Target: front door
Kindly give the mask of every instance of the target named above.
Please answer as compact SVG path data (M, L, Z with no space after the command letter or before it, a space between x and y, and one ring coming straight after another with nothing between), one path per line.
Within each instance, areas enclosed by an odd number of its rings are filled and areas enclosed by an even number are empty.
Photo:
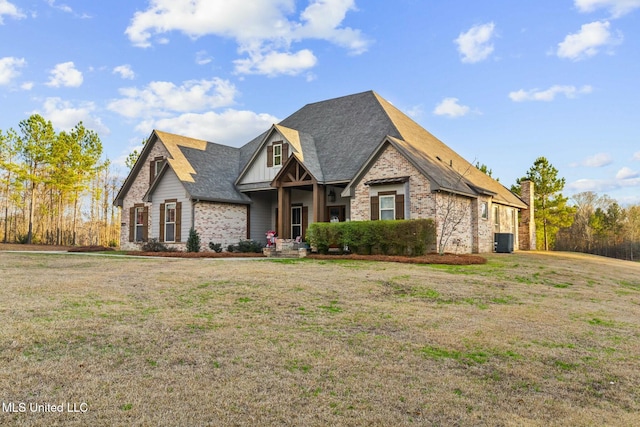
M303 230L302 212L303 210L302 206L293 206L291 213L291 239L295 239L299 237L302 238Z

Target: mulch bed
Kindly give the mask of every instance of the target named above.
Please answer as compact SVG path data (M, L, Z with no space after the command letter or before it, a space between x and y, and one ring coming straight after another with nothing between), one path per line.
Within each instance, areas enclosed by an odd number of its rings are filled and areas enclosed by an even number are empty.
M473 265L476 264L484 264L488 261L483 256L468 254L448 254L440 255L435 253L422 256L413 257L378 255L354 255L356 254L342 255L337 254L333 255L309 254L307 258L322 260L355 260L372 261L393 262L417 264ZM196 253L178 252L150 252L130 251L125 254L129 255L180 258L220 258L265 257L260 253L200 252ZM47 251L56 251L65 250L71 252L96 252L111 251L115 249L102 246L91 246L75 247L40 245L12 244L4 244L0 243L0 250Z
M417 264L434 264L457 265L466 265L485 264L487 259L478 255L464 254L446 254L442 255L436 254L429 254L421 256L412 257L380 255L358 255L354 254L344 255L332 255L310 254L308 258L323 260L334 260L339 259L372 261L395 262Z
M37 244L31 244L9 243L0 243L0 251L66 251L71 248L68 246L45 245Z
M111 247L107 247L96 245L92 245L90 246L86 246L74 247L69 249L68 252L97 252L114 251L115 249Z
M223 252L218 253L214 252L181 252L177 251L173 252L152 252L130 251L125 253L128 255L161 257L180 258L247 258L264 257L263 253L245 253Z

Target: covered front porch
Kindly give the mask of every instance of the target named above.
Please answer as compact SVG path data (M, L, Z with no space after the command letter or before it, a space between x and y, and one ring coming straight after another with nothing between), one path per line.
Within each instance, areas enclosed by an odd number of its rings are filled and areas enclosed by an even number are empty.
M342 221L346 220L349 208L349 199L340 198L340 194L345 185L319 183L317 179L293 156L271 182L271 186L277 190L277 207L275 213L275 229L281 239L305 239L308 225L315 222Z

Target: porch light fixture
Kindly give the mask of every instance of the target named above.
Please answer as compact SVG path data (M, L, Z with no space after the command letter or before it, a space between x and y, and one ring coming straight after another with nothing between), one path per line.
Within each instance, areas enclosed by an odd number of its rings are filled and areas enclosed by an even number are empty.
M335 202L336 200L336 195L333 189L331 189L328 195L329 201L331 202Z

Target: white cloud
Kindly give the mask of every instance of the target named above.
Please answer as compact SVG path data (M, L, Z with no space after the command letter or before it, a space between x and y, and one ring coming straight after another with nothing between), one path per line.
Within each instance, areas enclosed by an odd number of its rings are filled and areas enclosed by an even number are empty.
M625 180L639 178L640 176L640 172L636 171L633 170L627 167L623 167L618 171L616 175L616 179L621 180Z
M56 0L46 0L47 4L51 7L62 11L68 13L72 13L73 11L71 7L65 4L56 4Z
M55 128L61 130L70 130L81 121L86 128L94 130L101 136L107 135L111 132L102 122L100 118L94 115L96 108L94 102L86 102L75 105L70 102L57 97L46 98L44 102L42 111L35 111L52 122Z
M268 114L258 114L253 112L229 109L221 113L209 112L201 114L188 113L174 117L141 123L136 129L142 132L147 132L151 129L160 129L170 132L232 146L240 146L246 143L269 128L273 123L277 123L280 119Z
M68 87L78 87L82 85L83 81L83 76L81 72L76 69L73 62L62 63L57 64L54 69L50 71L51 76L46 85L53 87L59 87L63 86Z
M234 103L237 91L234 85L226 80L215 78L210 80L195 80L183 82L182 86L177 86L173 83L160 81L152 82L146 87L142 89L134 88L126 88L118 90L123 98L109 102L108 109L130 118L153 118L157 116L168 116L175 112L184 113L228 106Z
M486 59L493 52L494 48L491 40L494 35L495 26L493 22L474 26L466 32L460 34L454 41L458 46L458 50L462 57L462 62L467 63L475 63Z
M3 16L7 16L11 17L15 19L20 19L25 17L25 15L12 3L7 0L0 0L0 25L4 24Z
M633 157L632 159L636 161L640 161L640 151L633 153Z
M115 74L119 74L121 78L126 79L134 79L135 77L135 73L132 69L130 65L126 64L115 67L113 70L114 75Z
M193 38L212 35L234 39L237 43L239 53L249 55L235 62L239 73L298 74L301 67L313 67L317 62L312 52L305 49L292 54L291 45L304 39L316 39L328 41L345 48L351 53L359 54L367 50L369 43L358 30L341 26L347 13L355 9L355 0L312 0L296 19L295 1L289 0L253 0L249 8L242 2L230 2L226 0L151 0L149 9L135 13L125 32L133 44L140 47L150 47L161 36L172 31L179 31Z
M534 101L553 101L557 95L561 94L569 98L574 98L581 94L588 94L592 92L592 87L588 85L578 88L574 86L569 86L555 85L545 90L532 89L527 91L522 89L512 92L508 95L511 100L515 102Z
M585 159L582 163L583 166L592 167L601 167L606 166L612 163L613 159L609 153L599 153Z
M29 91L34 88L34 83L32 82L25 82L21 84L20 87L22 90Z
M26 60L23 58L9 57L0 58L0 85L8 85L12 80L20 75L19 68L26 66Z
M469 113L470 109L468 106L460 105L458 102L458 98L449 97L442 100L435 108L433 112L436 115L447 116L451 118L461 117Z
M212 58L208 56L207 52L203 50L196 52L196 64L201 65L205 65L211 62L212 62Z
M558 44L557 57L570 59L576 61L588 58L596 55L603 48L610 48L621 43L623 38L619 32L617 36L612 35L609 29L610 25L609 21L597 21L582 25L580 31L576 33L567 35L562 43Z
M574 4L580 12L589 13L602 8L606 9L611 13L612 17L616 18L626 14L640 7L640 0L574 0Z
M315 66L318 60L311 51L306 48L294 54L271 51L265 54L259 53L250 53L250 58L246 59L239 59L234 61L236 67L236 71L241 74L258 74L270 76L274 76L282 74L289 75L297 75Z

